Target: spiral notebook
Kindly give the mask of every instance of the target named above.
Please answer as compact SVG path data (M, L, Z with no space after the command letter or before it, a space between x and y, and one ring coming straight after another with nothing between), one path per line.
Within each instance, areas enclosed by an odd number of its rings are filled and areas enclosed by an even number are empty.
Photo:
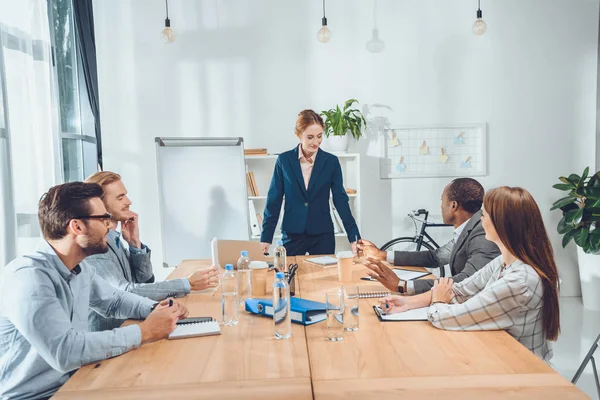
M373 298L382 298L391 295L391 293L389 292L382 291L378 292L364 292L359 293L359 297L360 299Z
M221 334L219 323L211 317L200 317L196 318L187 318L178 322L175 330L169 335L168 339L180 339L200 336L217 335Z

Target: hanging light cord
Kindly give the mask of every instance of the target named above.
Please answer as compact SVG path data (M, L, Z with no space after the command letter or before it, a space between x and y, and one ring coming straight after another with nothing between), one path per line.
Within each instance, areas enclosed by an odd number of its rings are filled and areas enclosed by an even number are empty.
M167 20L169 18L168 13L168 0L165 0L166 10L166 16Z
M480 1L482 0L478 0L478 10L480 10Z
M376 8L377 10L377 0L374 0L373 13L373 19L374 29L377 29Z
M325 11L325 0L323 0L323 18L326 18Z

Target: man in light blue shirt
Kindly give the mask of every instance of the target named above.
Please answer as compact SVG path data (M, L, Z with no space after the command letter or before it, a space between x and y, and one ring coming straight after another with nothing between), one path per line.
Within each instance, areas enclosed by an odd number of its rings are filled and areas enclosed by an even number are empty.
M107 210L112 216L109 225L110 231L107 236L108 252L87 257L83 262L82 267L95 270L97 274L118 289L159 301L169 297L182 297L189 294L191 290L202 290L207 288L214 287L218 284L218 273L215 267L196 271L186 278L175 279L158 282L154 282L151 260L151 250L140 241L139 224L139 215L130 209L131 204L126 187L122 181L120 175L109 171L101 171L90 176L85 182L99 184L103 190L102 200ZM112 329L120 326L125 320L105 317L91 309L88 321L91 331ZM121 226L121 232L116 231L119 222Z
M79 366L123 354L147 342L167 337L175 329L177 320L187 315L187 310L181 304L164 302L156 307L156 302L114 288L91 270L78 266L86 256L107 251L106 236L108 232L107 222L110 218L100 198L103 190L96 184L74 182L52 187L40 200L38 215L41 229L45 240L35 253L15 259L3 269L4 278L0 293L0 399L39 399L51 397ZM133 325L108 331L89 333L87 320L90 307L105 316L124 318L146 319L138 325Z

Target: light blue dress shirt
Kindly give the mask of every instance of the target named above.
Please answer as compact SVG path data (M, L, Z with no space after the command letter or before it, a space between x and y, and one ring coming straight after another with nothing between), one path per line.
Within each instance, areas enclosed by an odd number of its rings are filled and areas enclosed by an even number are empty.
M0 292L0 399L33 399L51 396L67 381L73 371L86 364L116 356L138 347L141 343L141 331L137 324L108 331L88 332L88 316L90 307L103 315L124 318L144 319L150 312L154 301L115 288L97 275L93 269L77 267L70 272L45 240L35 253L17 258L3 269L4 280Z

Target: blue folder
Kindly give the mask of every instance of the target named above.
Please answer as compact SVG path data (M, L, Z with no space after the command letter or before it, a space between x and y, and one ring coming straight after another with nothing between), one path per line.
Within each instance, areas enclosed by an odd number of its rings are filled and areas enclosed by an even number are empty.
M292 297L290 303L292 322L304 325L309 325L326 320L326 305L322 303L294 297ZM262 299L248 298L245 302L245 310L250 313L273 317L273 307L271 299Z

